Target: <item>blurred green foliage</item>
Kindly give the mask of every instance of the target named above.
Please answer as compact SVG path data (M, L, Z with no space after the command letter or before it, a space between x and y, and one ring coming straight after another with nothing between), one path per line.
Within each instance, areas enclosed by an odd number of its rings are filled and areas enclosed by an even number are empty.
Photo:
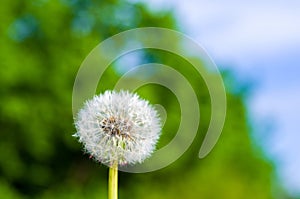
M2 0L0 8L1 17L0 54L1 65L0 76L0 124L1 128L0 147L0 198L6 199L31 198L47 199L106 198L107 190L107 168L90 160L87 155L83 155L81 147L71 135L75 132L72 115L72 88L77 71L82 61L92 48L106 38L127 29L148 26L155 26L177 29L171 12L150 12L143 4L112 0L101 1L85 0L38 0L18 1ZM198 153L210 119L210 101L207 89L201 77L195 73L184 60L169 53L152 50L143 50L145 63L154 61L172 66L189 78L190 82L197 91L201 109L200 129L194 143L180 159L166 168L152 173L136 174L120 173L120 198L206 198L214 199L225 198L231 199L250 198L263 199L274 198L272 187L273 169L271 164L264 160L259 149L255 148L250 138L242 95L228 92L228 109L226 123L220 139L211 154L204 159L198 159ZM168 117L159 146L161 147L169 141L177 130L180 119L180 113L178 103L172 93L165 88L155 85L149 85L139 89L140 94L154 103L162 103L168 112ZM111 88L121 74L112 64L103 77L103 83L99 91Z

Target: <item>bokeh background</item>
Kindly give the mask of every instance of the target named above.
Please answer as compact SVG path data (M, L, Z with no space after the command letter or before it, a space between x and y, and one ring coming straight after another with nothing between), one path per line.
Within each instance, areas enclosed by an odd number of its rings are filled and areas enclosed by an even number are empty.
M201 113L200 127L196 139L188 150L178 161L163 169L152 173L138 174L120 173L119 198L258 198L300 198L298 145L297 116L296 112L299 108L297 98L299 78L299 16L296 9L300 7L296 1L287 1L280 3L252 1L243 4L236 1L220 2L189 1L189 2L155 0L149 1L129 1L107 0L103 1L81 0L40 0L16 1L2 0L0 10L0 60L1 65L0 76L0 124L1 128L0 141L0 199L33 198L46 199L59 198L107 198L107 168L90 160L88 155L83 154L81 145L71 135L75 132L72 113L72 88L77 71L85 57L98 43L115 34L128 29L149 26L170 28L187 33L205 46L220 68L226 85L228 105L227 116L223 132L214 150L205 159L198 159L198 153L210 119L210 101L207 89L200 75L196 75L189 63L177 56L166 52L150 49L136 52L131 56L122 58L111 65L101 80L98 92L111 88L125 70L136 64L156 62L170 65L187 77L195 90L200 103ZM139 89L138 93L152 102L162 104L167 111L168 115L158 147L162 147L170 141L176 132L180 118L180 111L178 102L173 94L165 88L157 85L148 85Z

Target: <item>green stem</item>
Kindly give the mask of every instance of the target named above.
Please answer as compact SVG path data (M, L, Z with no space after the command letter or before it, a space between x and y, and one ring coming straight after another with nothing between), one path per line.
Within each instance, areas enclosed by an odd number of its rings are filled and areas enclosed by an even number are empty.
M116 164L112 165L109 169L109 179L108 184L109 182L108 189L108 199L117 199L118 197L118 166L119 165Z

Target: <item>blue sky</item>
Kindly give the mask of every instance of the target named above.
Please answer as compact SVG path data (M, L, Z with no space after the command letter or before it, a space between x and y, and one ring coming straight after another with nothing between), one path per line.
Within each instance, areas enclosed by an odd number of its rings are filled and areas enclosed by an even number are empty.
M152 10L172 10L180 23L181 30L204 46L216 63L220 65L226 65L238 75L238 79L254 81L257 83L249 100L249 107L257 137L266 152L277 164L279 177L291 193L300 193L300 162L299 153L300 129L299 124L300 102L300 1L283 1L239 1L231 0L227 1L213 0L209 1L193 0L186 1L174 0L139 0L146 3Z

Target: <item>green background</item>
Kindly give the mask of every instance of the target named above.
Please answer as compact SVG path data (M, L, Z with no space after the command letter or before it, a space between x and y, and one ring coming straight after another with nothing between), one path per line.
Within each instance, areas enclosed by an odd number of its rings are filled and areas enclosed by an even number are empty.
M151 26L180 30L171 12L155 12L147 10L144 5L112 0L101 1L59 0L38 0L18 1L2 0L0 8L0 58L1 62L0 79L0 124L1 128L0 141L0 199L37 198L42 199L59 198L107 198L107 167L90 160L88 155L82 152L82 146L71 135L75 133L72 111L72 91L75 77L81 63L89 52L101 41L119 32L133 28ZM200 103L201 113L200 127L196 138L190 148L179 160L167 167L158 171L142 174L119 173L119 198L205 198L216 199L223 198L234 199L247 198L251 199L288 198L277 179L272 162L265 157L260 148L251 138L251 126L247 118L247 109L245 105L248 89L248 85L240 85L229 71L222 71L227 89L227 116L223 132L213 151L205 159L198 159L198 153L210 120L210 100L207 89L200 75L196 75L190 65L179 57L166 52L153 50L143 50L144 63L156 62L170 65L187 77L195 90ZM176 132L180 118L180 111L178 102L173 94L165 88L157 85L148 85L139 89L138 93L152 102L162 104L169 114L158 147L162 147L170 141ZM97 92L112 88L114 84L122 74L113 63L105 73Z

